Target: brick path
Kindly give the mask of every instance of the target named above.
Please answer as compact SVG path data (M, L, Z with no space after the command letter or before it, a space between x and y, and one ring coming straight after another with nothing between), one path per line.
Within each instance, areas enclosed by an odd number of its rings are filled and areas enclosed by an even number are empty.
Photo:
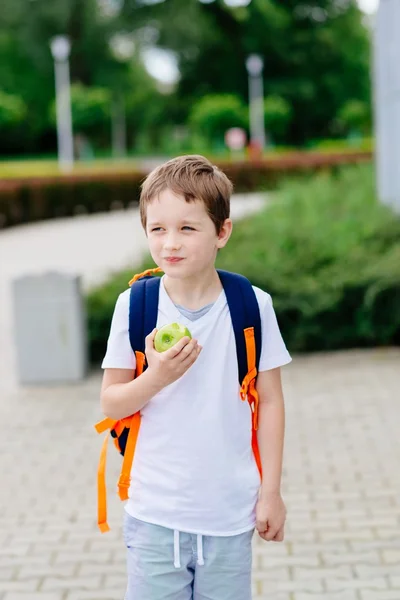
M268 544L255 539L254 577L254 600L400 600L400 497L399 376L400 350L392 349L298 357L284 372L287 409L287 427L284 490L289 512L286 543ZM91 425L98 419L99 374L95 373L84 383L66 388L37 388L10 391L2 395L0 403L0 460L1 472L0 505L0 600L122 600L124 587L124 550L121 540L122 505L113 493L119 461L116 451L109 452L109 509L112 531L106 535L98 534L95 522L95 474L100 442Z
M112 531L102 537L95 524L95 476L101 440L92 427L99 417L100 373L93 373L84 383L67 387L17 388L12 368L10 304L8 298L10 277L49 267L80 268L86 286L103 275L105 270L125 264L134 246L137 253L141 241L134 237L131 248L121 243L121 228L134 227L139 237L136 214L128 213L41 225L0 232L0 255L7 257L0 269L0 557L0 600L122 600L124 592L124 550L121 540L122 505L113 494L120 458L110 447L109 460L109 512ZM372 350L297 357L284 371L287 418L284 493L288 508L287 536L283 544L268 544L254 539L254 600L400 600L400 349ZM116 256L107 264L103 263L104 227ZM86 235L90 241L91 253L81 247Z

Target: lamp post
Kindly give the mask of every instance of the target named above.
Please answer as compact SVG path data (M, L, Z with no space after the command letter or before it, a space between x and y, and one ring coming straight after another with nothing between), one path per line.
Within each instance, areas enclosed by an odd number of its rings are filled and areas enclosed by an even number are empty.
M68 37L59 35L52 39L50 44L51 50L55 65L56 108L57 124L58 152L58 160L60 169L64 171L70 171L73 166L73 139L70 88L69 60L70 48L70 43Z
M122 87L118 80L114 84L111 112L112 154L116 158L126 157L127 142L126 106ZM114 35L109 42L109 47L113 56L121 65L126 64L132 59L135 49L135 45L134 40L130 34L119 33Z
M253 147L259 150L263 150L265 146L264 105L263 104L264 98L262 73L263 71L263 60L258 54L251 54L246 61L246 66L249 77L249 99L250 121L250 133L251 143Z

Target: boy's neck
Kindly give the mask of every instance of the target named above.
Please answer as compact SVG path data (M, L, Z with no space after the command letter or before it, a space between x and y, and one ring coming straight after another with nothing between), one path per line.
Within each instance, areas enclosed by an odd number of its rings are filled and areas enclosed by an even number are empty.
M165 274L164 281L164 285L169 297L174 303L189 309L195 310L199 309L208 304L216 301L222 290L222 285L217 272L214 267L212 269L193 277L182 279L170 278Z

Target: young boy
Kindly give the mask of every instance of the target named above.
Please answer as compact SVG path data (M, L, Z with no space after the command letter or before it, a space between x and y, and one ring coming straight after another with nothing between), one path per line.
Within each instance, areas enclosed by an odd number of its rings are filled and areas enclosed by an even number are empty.
M102 411L116 421L140 411L142 419L133 465L129 498L125 508L124 535L127 550L128 585L125 600L251 600L251 541L255 527L265 541L283 541L286 512L280 491L284 432L284 405L279 368L291 360L279 331L270 295L254 287L261 314L262 349L256 386L260 400L258 440L263 475L261 482L251 445L251 418L249 404L240 400L235 339L225 294L215 266L217 252L227 244L232 230L230 211L231 182L221 171L201 156L181 156L157 167L143 183L140 204L141 217L153 260L164 272L160 287L157 327L174 322L185 324L194 338L184 338L166 352L159 353L154 350L155 329L146 339L147 370L135 380L135 356L130 345L128 331L129 289L117 299L105 358L101 398Z

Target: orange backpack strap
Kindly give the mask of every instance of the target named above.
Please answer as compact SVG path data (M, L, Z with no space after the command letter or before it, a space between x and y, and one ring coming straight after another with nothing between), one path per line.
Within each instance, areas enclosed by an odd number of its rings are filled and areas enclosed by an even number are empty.
M105 431L109 429L110 431L117 423L118 422L109 418L106 418L96 424L95 427L96 431L100 434L105 432Z
M128 500L128 494L131 478L131 470L137 441L141 422L140 412L136 412L130 419L129 431L126 443L123 462L118 485L118 493L121 501Z
M135 275L129 282L129 287L139 279L145 277L146 277L162 272L161 268L158 267L156 268L149 269L141 273Z
M106 481L105 476L107 452L109 434L107 434L105 438L102 446L98 470L97 480L98 486L98 526L102 534L110 530L107 520L107 504Z
M109 433L107 433L102 446L98 468L97 476L98 492L98 524L99 528L102 533L109 531L109 527L107 523L107 509L106 486L106 464L107 452ZM99 434L104 433L107 429L111 431L118 422L108 418L106 418L95 425L95 429Z
M104 419L95 425L96 431L102 433L109 430L103 444L98 469L98 524L100 531L105 532L110 530L107 521L106 479L105 475L108 441L108 437L113 431L114 444L118 451L124 456L118 486L118 494L122 501L128 499L128 493L130 484L131 472L141 421L140 411L132 416L116 421L109 418ZM136 362L135 378L143 372L145 364L145 358L144 351L135 350ZM142 278L147 278L163 271L159 268L153 268L145 271L134 276L129 283L130 287L137 281ZM120 436L126 430L128 431L127 435Z
M128 493L130 485L132 465L141 422L141 416L139 411L129 418L129 431L124 454L124 458L118 484L118 493L121 500L123 501L128 499ZM140 376L143 372L145 364L145 356L142 352L136 351L136 368L135 377Z
M107 505L106 476L105 478L108 441L109 436L112 429L118 437L114 441L117 448L120 452L118 438L126 427L129 431L124 452L124 457L118 485L118 491L120 499L124 500L128 499L128 492L130 484L130 474L140 427L141 420L140 411L130 417L125 418L117 421L107 417L95 425L96 431L100 434L109 430L104 440L99 461L97 478L98 490L98 526L101 532L104 533L110 530L107 520ZM145 355L140 352L136 352L136 364L135 377L139 376L143 372L145 363Z
M252 447L258 469L261 477L262 477L262 470L261 459L259 451L257 436L258 424L258 419L259 397L255 385L257 373L256 362L256 347L254 329L255 328L251 327L244 330L247 357L248 371L242 383L240 394L243 401L247 398L252 412Z

